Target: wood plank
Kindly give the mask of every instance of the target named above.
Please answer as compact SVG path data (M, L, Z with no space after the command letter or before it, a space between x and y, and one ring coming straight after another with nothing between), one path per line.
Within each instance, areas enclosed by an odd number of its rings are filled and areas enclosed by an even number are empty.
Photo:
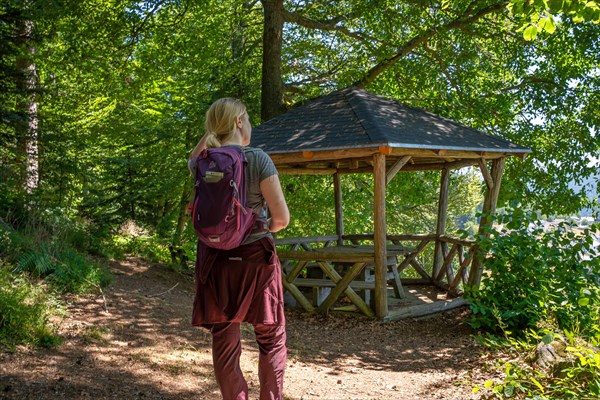
M371 148L350 149L301 151L292 153L271 153L270 157L278 168L281 166L306 162L308 158L305 158L304 153L312 161L337 161L345 159L351 159L371 157L375 154L380 154L379 145ZM436 154L437 149L420 149L398 148L391 148L391 153L388 157L401 157L409 155L417 162L421 158L434 158L469 159L473 160L471 164L476 165L477 159L481 158L481 153L474 151L442 150L444 153ZM503 157L510 155L520 156L522 153L489 152L484 156L489 160Z
M385 239L392 241L420 241L426 239L435 239L437 235L433 234L389 234ZM344 240L374 240L374 234L350 234L348 235L344 235Z
M338 169L332 168L291 168L282 166L278 168L279 174L284 175L332 175L336 173Z
M398 310L392 311L383 321L390 321L424 316L433 314L458 308L463 306L467 306L469 303L465 298L456 298L449 300L436 302L427 304L404 307Z
M291 245L305 243L315 243L324 242L332 240L337 240L337 236L333 235L329 235L325 236L315 236L296 238L279 238L275 239L275 245Z
M468 159L464 160L459 160L451 162L441 162L426 163L424 162L406 165L398 172L405 172L424 171L448 169L449 170L454 170L477 165L476 159ZM337 172L341 174L350 174L363 173L367 174L372 172L372 168L364 167L363 168L351 169L338 169ZM415 160L414 156L410 160Z
M284 250L278 251L279 258L282 259L300 260L313 261L324 261L322 260L338 262L374 262L374 253L345 253L323 249L318 249L313 251L298 251ZM336 248L334 246L330 249Z
M315 161L320 160L336 160L349 159L365 157L369 157L378 152L377 146L372 148L348 149L313 151L313 156L311 160ZM270 157L276 166L278 166L293 163L306 162L306 158L303 156L303 152L294 152L296 153L291 153L269 154Z
M416 159L426 157L469 159L474 159L481 158L480 152L474 151L457 150L435 149L417 149L397 148L393 148L390 156L399 156L410 155ZM486 154L486 158L497 158L506 156L506 152L490 152ZM437 153L441 150L441 153Z
M385 180L386 158L385 154L374 154L373 159L374 164L373 168L374 180L374 236L375 258L375 280L376 284L375 291L375 300L376 316L382 320L388 314L387 293L387 285L386 274L387 270L386 239L386 212L385 195L386 191Z

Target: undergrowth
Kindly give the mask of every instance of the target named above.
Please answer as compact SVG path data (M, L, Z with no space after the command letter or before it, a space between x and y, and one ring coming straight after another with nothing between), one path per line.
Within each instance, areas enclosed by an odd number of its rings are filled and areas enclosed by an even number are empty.
M60 339L49 322L51 316L61 311L61 294L69 293L82 294L102 294L103 288L111 282L112 278L107 269L94 260L90 255L98 250L96 241L86 236L83 227L67 219L46 214L33 214L26 220L22 220L12 225L0 219L0 344L10 348L20 344L50 346L60 343Z
M481 340L496 356L492 366L502 377L487 381L482 387L476 386L474 392L483 393L484 399L506 399L510 398L536 400L571 399L600 399L600 278L600 255L594 243L599 232L598 225L582 229L563 223L545 230L536 215L516 209L499 218L500 229L490 231L490 238L480 238L478 245L490 255L484 260L484 271L480 289L467 293L473 313L469 324L482 333ZM553 359L547 363L540 363L540 353L546 345Z
M0 344L10 349L20 344L32 344L49 347L59 344L62 340L54 332L48 321L51 315L62 311L59 302L45 291L43 285L34 284L26 277L11 273L7 265L1 265L0 270Z

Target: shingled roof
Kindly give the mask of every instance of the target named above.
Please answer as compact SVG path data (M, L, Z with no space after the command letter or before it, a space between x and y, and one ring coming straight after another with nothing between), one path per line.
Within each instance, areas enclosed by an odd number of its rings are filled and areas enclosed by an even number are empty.
M281 155L280 159L286 153L316 153L326 151L331 154L334 150L378 148L433 150L471 152L523 156L531 151L501 138L474 129L414 107L403 105L391 99L354 87L344 89L336 91L313 100L254 128L252 134L252 145L261 148L270 155Z

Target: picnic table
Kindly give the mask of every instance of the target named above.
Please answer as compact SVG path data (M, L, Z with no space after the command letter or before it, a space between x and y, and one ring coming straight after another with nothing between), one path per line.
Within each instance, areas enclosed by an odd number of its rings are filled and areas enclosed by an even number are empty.
M299 287L321 288L326 287L332 288L326 298L317 307L317 311L327 312L335 303L343 292L359 310L368 316L374 316L374 312L364 299L355 291L360 290L367 291L375 289L374 276L370 273L375 263L375 247L371 245L340 245L313 249L309 247L290 250L279 250L278 255L284 266L283 275L283 287L289 291L302 307L309 311L316 310L313 305L302 292ZM398 263L398 257L407 255L415 251L400 245L387 244L387 273L386 280L390 281L394 290L396 297L401 298L405 297L397 267ZM306 269L318 267L323 273L323 278L312 278L300 276Z

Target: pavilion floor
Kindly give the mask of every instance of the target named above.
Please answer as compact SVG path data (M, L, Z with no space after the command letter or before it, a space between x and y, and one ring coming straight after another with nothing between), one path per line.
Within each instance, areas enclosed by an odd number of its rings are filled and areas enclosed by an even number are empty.
M456 297L448 296L447 292L433 285L424 285L404 285L405 298L400 299L395 296L392 286L388 287L388 315L383 321L399 320L397 319L420 317L468 305L468 301L461 297ZM339 312L347 312L360 314L359 309L346 298L342 296L334 306L329 310L334 313Z

